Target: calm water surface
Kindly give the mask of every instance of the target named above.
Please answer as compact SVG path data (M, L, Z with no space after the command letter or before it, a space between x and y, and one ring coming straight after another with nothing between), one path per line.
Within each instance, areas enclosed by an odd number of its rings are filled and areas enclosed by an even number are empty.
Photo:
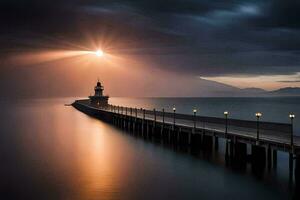
M151 142L130 135L110 125L86 115L63 104L72 102L73 99L46 99L42 100L23 100L11 102L1 101L0 124L1 129L0 142L0 152L1 158L0 173L1 177L0 184L0 199L100 199L120 199L124 200L153 199L282 199L291 198L293 192L288 187L288 157L283 153L278 153L278 168L267 172L261 177L254 175L250 170L242 171L225 167L222 153L207 157L191 155L182 150ZM120 104L128 106L154 108L170 108L175 105L178 112L189 113L192 108L196 107L203 115L222 116L223 110L230 110L232 116L246 119L253 118L253 112L262 111L265 120L288 122L286 115L291 111L300 117L300 98L264 98L260 99L232 98L209 98L167 99L163 98L153 99L112 98L111 103ZM297 120L296 129L299 130L299 124Z

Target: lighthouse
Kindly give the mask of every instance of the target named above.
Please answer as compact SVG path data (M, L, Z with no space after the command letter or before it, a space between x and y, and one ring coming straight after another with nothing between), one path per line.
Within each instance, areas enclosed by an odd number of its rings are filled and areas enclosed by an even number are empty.
M108 105L108 101L109 97L104 95L103 94L104 88L100 82L99 80L98 80L95 87L94 88L94 92L95 92L93 96L89 96L90 101L90 105L91 104L95 106L102 107L106 107Z
M103 87L99 81L97 81L97 83L94 90L95 90L95 95L93 96L103 96L103 92L104 88Z

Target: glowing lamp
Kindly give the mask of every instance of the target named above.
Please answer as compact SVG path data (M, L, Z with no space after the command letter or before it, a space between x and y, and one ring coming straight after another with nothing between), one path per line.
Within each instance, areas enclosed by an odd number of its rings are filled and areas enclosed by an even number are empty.
M258 118L262 116L262 113L258 112L254 115Z
M295 117L295 115L291 113L290 115L289 113L289 118L294 119Z

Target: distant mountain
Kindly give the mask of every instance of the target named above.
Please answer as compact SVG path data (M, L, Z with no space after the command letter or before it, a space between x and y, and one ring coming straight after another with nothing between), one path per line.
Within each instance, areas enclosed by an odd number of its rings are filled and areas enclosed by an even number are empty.
M289 87L281 88L276 90L270 91L265 90L261 88L257 88L253 87L240 89L241 88L234 87L230 85L223 84L217 85L215 84L219 84L219 82L215 82L214 88L218 88L216 86L219 88L222 88L217 91L217 95L214 96L221 96L240 97L260 97L279 96L300 96L300 87ZM209 82L214 83L214 80Z
M259 88L249 88L241 89L239 93L239 95L244 96L260 96L264 97L271 96L300 96L300 88L298 87L287 87L285 88L281 88L277 90L269 91L264 90Z
M284 88L281 88L277 90L271 91L270 91L266 94L277 96L300 96L300 88L298 87L288 87Z
M240 90L251 92L266 92L266 90L260 88L256 88L252 87L253 88L245 88Z
M300 87L288 87L277 89L278 90L268 91L260 88L256 88L254 87L239 89L241 88L236 87L216 81L209 80L201 78L202 83L201 81L202 91L203 87L208 89L204 93L202 92L200 96L207 96L228 97L258 97L279 96L300 96Z
M244 95L248 96L249 94L249 96L256 95L264 95L267 91L263 89L259 88L243 88L245 89L241 89L240 92Z

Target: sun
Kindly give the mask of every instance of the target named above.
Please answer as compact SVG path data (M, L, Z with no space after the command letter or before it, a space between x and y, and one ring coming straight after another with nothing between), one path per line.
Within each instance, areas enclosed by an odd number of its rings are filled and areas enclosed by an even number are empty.
M98 57L102 57L104 54L105 53L101 50L99 49L95 51L95 55Z

